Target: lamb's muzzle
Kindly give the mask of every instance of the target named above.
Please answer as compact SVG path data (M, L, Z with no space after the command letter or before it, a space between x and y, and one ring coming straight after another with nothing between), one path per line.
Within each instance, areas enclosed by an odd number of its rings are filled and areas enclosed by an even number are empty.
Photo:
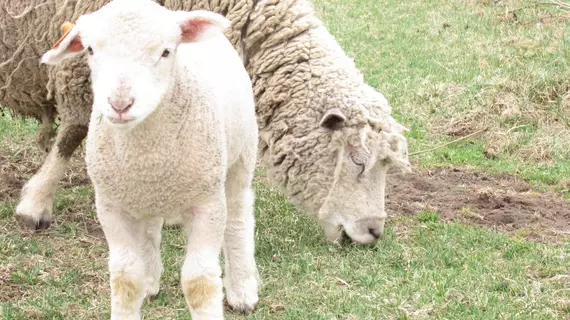
M127 113L134 103L134 98L130 97L131 98L114 99L108 98L108 102L115 114L108 116L109 121L115 124L124 124L129 122L133 120Z

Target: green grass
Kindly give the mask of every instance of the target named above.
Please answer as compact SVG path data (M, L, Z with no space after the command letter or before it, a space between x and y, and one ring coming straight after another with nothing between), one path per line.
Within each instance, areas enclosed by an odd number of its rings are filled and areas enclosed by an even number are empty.
M526 23L551 14L565 14L555 7L530 8L517 11L518 21L504 19L506 10L530 5L532 1L501 1L479 0L455 1L438 0L432 1L364 0L355 1L333 0L316 1L318 13L349 55L354 57L357 65L363 72L367 81L384 93L393 106L396 117L412 130L408 135L411 152L427 149L450 141L460 136L488 127L488 131L480 138L411 158L420 167L455 165L468 165L478 170L494 173L508 173L527 179L540 186L552 186L559 190L566 190L570 173L570 99L568 92L570 68L567 62L570 54L570 24L562 19L552 23Z
M525 5L529 1L474 1L316 0L317 11L348 53L353 56L368 81L386 95L393 105L397 118L412 129L408 136L412 152L432 147L486 126L491 129L482 136L412 158L417 167L463 166L491 174L507 173L522 177L542 187L568 191L570 150L566 117L568 103L564 90L570 75L568 64L570 25L563 21L536 26L504 21L505 5L511 8ZM250 319L570 319L570 241L556 244L536 243L460 223L443 221L436 211L419 210L415 218L392 217L382 240L373 248L354 245L340 247L326 243L318 226L293 208L277 191L268 186L260 169L256 179L256 255L263 283L260 304ZM56 202L56 220L48 232L32 236L21 234L13 223L15 201L0 203L0 318L4 320L33 319L109 319L109 296L106 245L91 207L93 187L79 186L59 192ZM189 319L178 282L185 244L180 229L165 228L162 249L165 268L160 297L142 307L146 319ZM0 116L0 154L11 160L24 159L35 135L35 123ZM554 7L539 10L522 10L517 15L520 21L529 21L548 13L560 14ZM228 319L243 319L238 315L228 313ZM504 115L511 108L515 114Z
M256 254L263 283L260 305L250 319L414 319L427 318L450 319L560 319L568 314L570 299L568 268L570 264L570 250L567 245L538 244L510 238L492 231L456 223L442 223L434 212L422 212L416 220L401 217L390 223L381 242L374 249L356 245L340 247L325 243L323 235L314 223L298 213L275 191L258 181L256 211L257 222L256 241ZM94 215L85 204L90 202L89 187L78 187L62 192L56 206L76 209L61 212L56 224L48 234L24 238L16 231L11 219L13 204L0 205L2 228L0 235L0 258L3 262L0 271L0 308L3 319L105 319L109 308L106 265L107 249L103 239L91 234L89 225L94 223ZM179 271L184 253L184 241L180 230L169 228L163 232L163 258L166 270L162 280L162 292L157 300L143 306L146 317L154 319L189 319L178 283ZM235 315L229 314L229 319L240 319Z

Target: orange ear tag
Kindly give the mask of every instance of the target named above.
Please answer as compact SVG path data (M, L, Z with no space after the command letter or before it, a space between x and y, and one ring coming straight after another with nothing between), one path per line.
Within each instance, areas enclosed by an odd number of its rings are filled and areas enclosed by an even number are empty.
M52 49L54 49L58 47L58 46L69 33L73 28L76 25L72 23L67 21L63 23L60 29L64 32L63 36L57 40L57 41L52 47Z

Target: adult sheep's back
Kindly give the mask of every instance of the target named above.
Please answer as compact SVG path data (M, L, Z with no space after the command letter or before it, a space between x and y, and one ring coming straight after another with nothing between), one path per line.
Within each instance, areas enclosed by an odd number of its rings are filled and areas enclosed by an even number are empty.
M85 73L85 68L69 69L69 65L77 65L77 62L68 63L64 66L50 70L44 66L40 66L39 61L42 52L49 50L50 46L61 36L59 28L65 21L73 20L83 13L91 11L110 1L109 0L89 1L80 2L76 1L44 1L30 0L26 1L16 0L7 0L0 5L0 31L2 29L0 45L0 106L22 116L34 118L42 123L38 137L40 145L46 152L50 147L50 139L53 135L52 126L58 111L66 114L66 110L56 110L56 95L55 88L58 84L56 80L69 81L66 85L59 84L64 89L58 94L69 94L66 100L72 103L71 99L79 99L82 103L76 106L72 113L88 113L91 100L89 84L89 73ZM71 71L69 77L56 77L56 73L64 69ZM69 91L75 91L74 95Z

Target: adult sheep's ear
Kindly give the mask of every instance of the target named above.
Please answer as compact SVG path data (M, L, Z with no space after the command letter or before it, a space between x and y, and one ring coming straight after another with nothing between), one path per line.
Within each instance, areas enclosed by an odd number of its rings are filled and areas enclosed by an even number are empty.
M66 59L74 56L82 52L84 49L83 45L79 36L79 30L71 23L67 22L62 25L61 29L65 34L53 45L51 49L44 54L41 59L41 63L43 63L51 65L55 65Z
M179 11L177 13L181 30L181 42L196 42L208 39L221 33L231 25L230 21L221 15L213 12L202 10L189 11L191 12Z
M344 124L346 120L346 118L342 112L338 109L337 108L333 108L333 109L328 110L323 116L319 124L319 126L332 130L337 130L341 128Z

